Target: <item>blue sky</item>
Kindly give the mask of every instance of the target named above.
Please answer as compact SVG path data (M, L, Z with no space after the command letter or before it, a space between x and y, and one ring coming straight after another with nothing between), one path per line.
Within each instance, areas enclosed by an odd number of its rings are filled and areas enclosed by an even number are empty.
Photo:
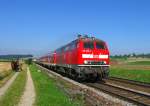
M98 38L106 41L112 54L137 53L150 53L150 0L0 0L0 54L24 54L29 53L37 55L43 54L53 50L75 39L78 33L83 34L89 34L90 36L94 36Z

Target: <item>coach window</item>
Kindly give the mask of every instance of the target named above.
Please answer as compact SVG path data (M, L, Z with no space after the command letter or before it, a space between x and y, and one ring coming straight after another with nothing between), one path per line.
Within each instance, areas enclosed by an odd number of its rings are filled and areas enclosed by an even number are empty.
M63 49L62 47L58 49L58 53L60 53L64 50Z
M64 52L65 51L65 47L62 47L61 50L61 52Z
M68 51L69 50L69 46L66 46L64 50L64 51Z
M76 43L73 43L73 47L71 48L75 49L76 47Z
M60 53L60 48L55 51L58 53Z
M74 49L73 48L73 43L71 43L70 46L70 50Z

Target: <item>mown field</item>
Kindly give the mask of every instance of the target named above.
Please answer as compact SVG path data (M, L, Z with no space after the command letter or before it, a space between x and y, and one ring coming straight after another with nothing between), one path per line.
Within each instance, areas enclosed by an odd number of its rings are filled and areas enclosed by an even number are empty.
M13 71L12 73L10 62L0 62L0 87L4 85L6 83L4 82L8 82L6 81L13 75Z
M10 62L0 62L0 72L10 70L11 69L11 65Z
M113 59L111 63L110 72L110 76L122 78L133 80L136 80L137 81L150 83L150 61L143 61L145 60L141 61L143 60L137 61L130 61L127 59L125 60L121 59L123 60L115 59L117 60Z

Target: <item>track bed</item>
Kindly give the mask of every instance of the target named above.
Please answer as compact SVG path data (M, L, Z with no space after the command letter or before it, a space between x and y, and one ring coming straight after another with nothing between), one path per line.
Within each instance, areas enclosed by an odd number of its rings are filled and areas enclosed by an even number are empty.
M134 90L128 89L124 87L122 87L115 85L103 82L103 83L101 82L97 82L99 83L86 83L86 85L90 86L97 89L101 91L103 91L109 94L114 95L118 97L134 103L138 105L144 105L149 106L150 104L150 94L148 93L138 92Z

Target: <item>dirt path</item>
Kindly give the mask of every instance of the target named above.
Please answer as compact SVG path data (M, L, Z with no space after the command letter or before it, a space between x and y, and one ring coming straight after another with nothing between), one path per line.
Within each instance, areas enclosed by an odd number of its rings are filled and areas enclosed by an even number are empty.
M19 106L32 106L33 102L34 104L35 98L35 92L33 83L29 69L28 67L27 69L27 80L25 90L23 95L20 101Z
M19 72L16 72L6 83L5 85L0 88L0 97L4 94L13 82L16 78L18 76Z

